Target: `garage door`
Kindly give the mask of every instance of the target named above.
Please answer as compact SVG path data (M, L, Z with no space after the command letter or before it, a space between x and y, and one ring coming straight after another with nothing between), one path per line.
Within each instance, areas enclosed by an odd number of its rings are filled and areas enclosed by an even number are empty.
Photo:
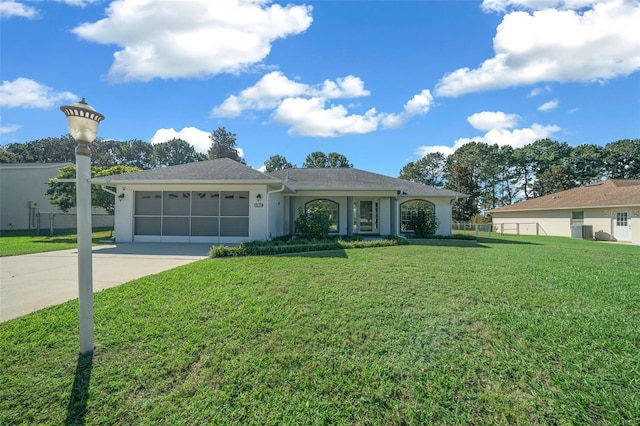
M247 237L249 233L249 191L137 191L135 195L134 222L134 236L179 237Z

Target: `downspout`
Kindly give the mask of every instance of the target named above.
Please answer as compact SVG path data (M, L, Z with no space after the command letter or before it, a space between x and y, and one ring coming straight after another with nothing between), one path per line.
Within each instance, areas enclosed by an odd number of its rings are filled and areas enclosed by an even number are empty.
M266 219L265 240L269 240L271 238L271 234L269 231L270 224L269 221L269 206L270 194L277 193L282 191L286 188L285 184L280 184L282 185L280 189L275 190L271 191L267 191L266 196Z

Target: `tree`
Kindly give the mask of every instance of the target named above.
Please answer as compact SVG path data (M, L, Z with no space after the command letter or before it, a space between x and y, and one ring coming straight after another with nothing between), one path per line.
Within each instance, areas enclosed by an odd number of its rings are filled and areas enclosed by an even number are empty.
M24 143L16 143L8 144L5 149L15 155L17 162L24 163L40 163L75 162L75 152L76 142L69 134L58 137L50 137Z
M184 140L175 138L165 142L159 143L153 145L154 155L154 161L156 166L170 166L197 162L206 159L204 155L197 152L193 146Z
M240 155L238 150L236 147L236 134L229 132L223 127L219 127L210 136L212 143L209 149L208 154L209 159L230 158L245 165L246 163Z
M141 140L135 139L127 141L102 140L92 144L92 164L99 167L110 167L119 165L123 166L134 167L145 170L155 167L154 148L151 144Z
M74 165L68 165L59 169L58 175L47 182L49 189L44 193L50 197L50 203L57 206L64 212L68 212L68 210L76 206L76 183L56 182L55 179L75 179L76 175L76 169ZM98 186L92 184L91 193L91 202L92 206L104 208L108 214L113 215L115 206L115 197ZM100 177L139 171L139 168L124 166L114 166L106 169L93 166L91 172L91 177Z
M603 151L607 173L608 177L616 179L640 179L640 139L634 139L632 140L627 139L609 143L605 146Z
M602 180L605 170L605 161L602 147L591 144L583 144L573 148L568 160L568 171L573 177L576 186L586 185L592 183Z
M305 161L302 166L304 168L352 168L353 166L344 155L332 152L327 155L321 152L317 151L313 152L306 157Z
M444 184L444 171L446 163L446 157L441 152L431 152L415 162L410 162L401 169L400 172L399 178L436 187L442 187Z
M557 165L550 168L539 174L538 179L535 186L538 196L546 195L570 189L575 187L575 183L570 173L562 166Z
M284 156L278 155L272 155L268 160L264 162L265 172L270 172L296 167L292 163L288 162Z
M447 181L445 188L466 194L468 198L456 200L452 206L452 219L458 221L469 221L471 217L479 213L478 204L478 200L480 193L480 189L474 176L473 169L470 165L462 163L453 163L448 167L447 176Z
M18 162L18 156L11 152L6 150L4 147L0 146L0 163L14 163Z
M328 153L328 167L333 168L353 168L353 165L348 161L347 157L341 154L334 152Z

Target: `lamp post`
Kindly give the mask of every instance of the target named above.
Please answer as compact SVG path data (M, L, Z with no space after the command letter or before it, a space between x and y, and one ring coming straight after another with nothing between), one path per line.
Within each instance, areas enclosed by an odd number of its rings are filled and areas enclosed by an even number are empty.
M79 310L80 354L86 354L93 351L93 307L92 262L91 185L91 152L89 144L95 140L99 123L104 119L103 115L97 112L83 100L68 106L60 106L68 121L69 132L78 144L76 148L76 198L77 220L78 264Z

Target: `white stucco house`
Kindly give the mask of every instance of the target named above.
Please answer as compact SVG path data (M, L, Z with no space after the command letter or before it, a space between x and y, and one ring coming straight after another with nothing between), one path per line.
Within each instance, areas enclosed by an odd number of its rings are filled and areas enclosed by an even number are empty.
M59 169L72 163L1 163L0 168L0 230L33 230L40 229L47 230L52 227L59 228L74 228L76 224L75 208L67 213L62 212L58 207L51 204L49 198L45 193L49 188L47 184L48 180L59 174ZM93 208L92 222L94 227L111 227L114 219L101 208Z
M640 180L623 180L611 179L605 181L583 186L494 209L489 212L493 217L493 230L497 232L519 234L549 235L624 242L640 245Z
M197 242L223 244L259 240L294 234L294 224L300 208L305 209L318 203L331 211L332 233L336 235L399 235L417 203L427 203L434 208L439 224L437 234L446 235L451 234L451 202L463 194L352 168L299 169L295 168L266 173L250 168L230 159L217 159L106 177L92 180L93 184L104 184L116 190L115 233L116 242Z

